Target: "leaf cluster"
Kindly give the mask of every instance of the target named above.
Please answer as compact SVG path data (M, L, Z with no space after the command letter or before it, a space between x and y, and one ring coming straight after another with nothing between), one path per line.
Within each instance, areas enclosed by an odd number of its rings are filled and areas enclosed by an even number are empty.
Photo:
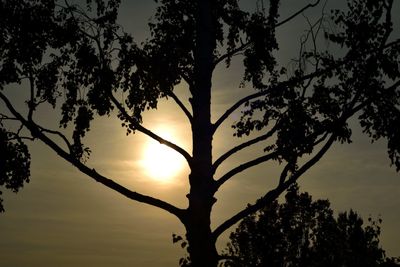
M388 153L393 165L399 170L400 165L399 156L400 149L399 142L400 94L398 83L400 76L400 47L398 43L388 43L392 28L391 11L392 1L383 0L377 1L357 0L348 2L348 11L333 10L329 18L321 18L321 21L328 21L331 27L322 27L325 41L331 43L333 50L317 50L317 38L311 40L314 49L307 51L301 50L300 58L296 62L315 62L306 68L300 63L291 75L283 67L279 72L276 60L269 60L272 66L263 62L261 68L254 63L250 64L264 75L252 76L259 77L253 86L261 91L259 98L247 102L240 119L233 127L238 137L271 128L273 124L278 126L273 144L265 145L266 150L279 152L278 160L288 162L293 165L304 155L312 153L317 145L328 135L334 135L337 142L351 142L352 132L347 120L357 113L359 121L365 132L374 140L385 138L388 142ZM265 51L254 52L258 58L271 53ZM277 48L273 43L264 43L271 49ZM344 50L344 56L339 56L336 49Z
M276 201L266 207L255 214L244 219L232 234L226 252L228 259L223 266L330 266L334 267L341 266L396 266L395 259L387 258L384 251L380 246L379 241L381 230L380 226L381 220L375 221L369 218L366 226L358 214L352 210L341 213L335 218L329 202L325 200L313 200L309 194L299 192L298 186L293 186L287 192L284 203L280 204Z
M4 187L17 193L19 189L23 187L24 182L29 182L30 172L30 154L26 145L23 141L22 138L15 134L4 129L2 124L0 120L0 188ZM0 189L0 212L4 212L1 196L2 192Z

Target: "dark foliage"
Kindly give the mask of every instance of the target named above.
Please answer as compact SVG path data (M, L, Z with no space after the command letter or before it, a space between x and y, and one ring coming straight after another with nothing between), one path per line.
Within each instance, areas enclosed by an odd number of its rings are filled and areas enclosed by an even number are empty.
M285 202L280 204L276 201L254 214L244 219L230 236L230 242L226 251L227 257L234 260L227 260L224 266L240 266L253 267L260 266L280 267L284 266L303 267L333 267L346 266L350 267L363 266L399 266L399 259L387 258L379 242L381 219L374 221L370 217L365 225L362 219L355 211L340 213L336 218L328 200L313 200L308 193L299 193L298 186L293 186L288 191L285 197Z
M20 187L22 187L24 182L29 182L30 172L30 155L27 147L19 136L7 131L2 128L2 124L0 122L0 187L4 186L12 191L17 192ZM2 199L0 197L0 212L3 212L4 210L2 203ZM0 190L0 196L2 193Z
M2 155L1 184L16 192L29 177L29 153L22 141L39 139L65 160L96 181L131 199L160 208L178 217L187 230L188 250L195 266L215 266L217 262L216 239L231 226L273 201L321 159L335 142L347 143L352 141L352 131L349 122L350 118L357 118L366 134L374 141L382 138L387 140L388 155L393 165L400 171L400 68L400 41L393 36L392 10L393 0L349 0L347 11L322 12L320 19L306 29L297 58L293 60L292 68L281 67L287 64L277 57L279 45L276 32L282 25L291 23L306 10L317 7L321 1L309 4L288 18L280 18L280 0L255 1L261 5L254 11L243 10L238 0L159 0L155 14L149 25L150 37L140 44L117 23L119 0L89 0L82 6L65 1L45 0L0 0L0 98L3 105L0 110ZM86 160L91 151L84 141L93 121L100 116L114 116L118 118L127 134L140 132L177 151L186 159L190 168L189 183L188 208L182 209L156 198L130 190L102 175L88 165ZM258 202L243 209L215 229L211 229L211 212L215 200L214 196L221 186L237 174L268 161L274 161L282 170L276 187L267 192ZM193 149L191 153L142 126L143 111L157 108L159 99L173 100L187 117L192 131ZM234 57L242 62L242 86L254 89L254 93L239 99L215 122L211 122L212 85L213 73L218 64L224 63L227 72ZM228 150L219 159L213 160L213 138L220 125L244 104L242 115L233 126L237 137L251 135L250 140ZM264 148L265 154L253 159L248 159L219 177L214 177L221 163L245 149L256 145ZM59 129L48 129L38 123L37 110L40 105L48 105L60 114ZM185 106L173 89L182 82L188 85L190 107ZM27 90L18 96L19 104L9 94L16 86ZM332 49L320 45L327 41ZM27 104L20 110L21 102Z

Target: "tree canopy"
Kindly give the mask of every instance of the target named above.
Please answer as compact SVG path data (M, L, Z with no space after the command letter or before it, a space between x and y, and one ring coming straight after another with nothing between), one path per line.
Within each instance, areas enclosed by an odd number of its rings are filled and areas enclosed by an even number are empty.
M226 261L224 266L298 266L316 267L329 266L399 266L399 259L386 257L385 252L381 247L379 238L381 231L381 218L376 221L369 218L366 226L361 218L355 211L342 212L335 216L328 200L313 200L308 193L300 193L298 186L292 186L286 194L284 203L279 203L275 201L255 214L245 218L230 236L230 242L226 250Z
M149 24L150 37L140 44L117 22L120 0L87 0L85 4L80 5L66 1L0 0L0 98L2 102L0 117L0 186L16 191L30 178L30 155L26 142L39 140L87 176L130 199L160 208L177 217L185 226L192 266L216 266L219 257L214 243L221 234L242 219L272 202L321 159L334 143L349 143L353 139L349 119L358 120L364 131L372 140L386 139L389 159L396 170L400 171L400 74L399 65L400 41L393 33L392 11L394 0L347 0L347 9L326 12L321 1L310 3L287 17L280 17L280 0L257 1L259 7L252 11L244 10L238 0L159 0L153 19ZM187 208L181 208L153 196L148 196L125 187L95 170L86 161L91 152L84 139L95 119L103 116L117 117L128 135L137 132L144 134L180 153L186 160L190 169ZM281 171L276 184L257 202L248 206L215 228L211 230L211 214L216 192L234 176L264 162L274 162ZM191 128L192 148L190 152L143 126L143 111L156 108L161 99L174 101L186 117ZM243 68L242 87L254 90L250 94L237 100L215 121L211 121L212 81L215 68L223 64L229 72L232 59L240 60ZM279 43L276 32L292 22L304 12L314 8L322 8L320 19L308 23L304 38L300 41L298 57L293 60L291 69L278 59ZM233 126L237 137L250 136L244 143L229 148L219 158L213 159L213 137L221 125L243 105L241 116ZM219 177L215 175L221 164L233 156L252 146L262 146L265 154L246 160ZM42 105L48 105L60 113L59 128L50 129L41 124L36 112ZM185 104L175 90L178 84L187 84L190 106ZM15 87L27 89L17 97L13 97Z

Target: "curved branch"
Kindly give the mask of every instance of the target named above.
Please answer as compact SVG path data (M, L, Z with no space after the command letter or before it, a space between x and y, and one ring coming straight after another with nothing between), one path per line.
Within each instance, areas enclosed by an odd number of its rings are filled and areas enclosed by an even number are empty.
M213 232L213 236L214 240L217 240L220 235L232 226L247 216L251 214L256 212L265 206L266 204L271 202L277 198L284 191L283 187L278 187L270 191L261 199L254 204L253 205L249 205L244 209L229 219L224 222L216 228Z
M247 96L243 98L238 101L232 106L227 110L225 112L214 124L213 127L213 132L215 132L220 125L237 109L242 105L247 102L253 99L266 95L268 93L265 91L261 91L263 92L258 92Z
M385 44L383 47L384 49L391 48L393 46L400 45L400 39L397 39L393 41Z
M250 45L249 41L248 43L245 43L240 46L236 48L231 51L229 51L225 54L216 59L215 63L214 61L214 66L218 65L218 64L226 59L231 57L240 52L248 46ZM277 23L276 26L277 27L278 27L286 23L291 20L297 16L302 13L309 8L317 6L320 2L320 0L317 0L315 3L311 4L309 4L298 11L289 17L282 21Z
M58 131L47 129L41 126L37 125L36 126L43 132L45 132L59 136L64 141L67 146L70 151L72 147L72 145L71 144L65 135Z
M275 88L280 87L290 86L303 81L311 79L338 68L347 63L347 60L341 60L334 64L324 69L317 69L313 72L299 77L290 78L290 79L279 83L274 86ZM251 100L267 95L269 92L267 85L262 91L249 95L239 100L232 106L214 123L213 128L214 133L222 123L235 111L242 105ZM393 41L384 45L383 44L383 49L387 49L400 44L400 38ZM373 53L372 49L369 53Z
M298 178L314 165L322 158L332 145L338 136L334 133L333 133L323 146L314 157L313 156L310 160L303 164L304 165L294 172L293 173L290 177L283 185L287 188L292 184L297 181Z
M296 17L302 13L306 10L313 7L317 6L320 2L320 0L317 0L315 3L309 4L304 7L289 17L280 22L279 21L276 25L276 27L278 27L288 22Z
M225 153L217 159L212 166L214 174L215 172L219 166L221 164L228 158L232 155L247 147L248 147L257 143L265 140L272 136L276 131L277 129L277 125L275 125L272 129L265 134L257 137L241 144L233 148Z
M34 141L35 139L33 137L29 136L23 136L17 133L11 132L7 132L7 134L9 134L13 136L14 137L7 138L8 141L15 140L25 140Z
M161 144L165 145L173 149L183 156L191 167L192 163L192 158L190 154L185 150L179 146L159 136L148 129L139 124L136 120L131 117L124 108L112 94L110 94L110 97L115 106L116 106L122 115L124 119L125 119L134 126L134 129L139 131L143 133L157 141Z
M251 100L267 95L269 91L267 86L264 90L247 96L239 100L233 105L228 109L225 112L214 124L213 127L213 132L215 132L220 125L236 110L242 105ZM316 71L306 75L304 75L300 77L295 77L290 79L286 81L281 82L273 86L276 88L290 86L305 80L318 76L334 69L340 66L340 65L344 63L342 61L341 63L325 69L321 70L316 70Z
M270 160L274 158L279 154L276 151L269 154L261 156L257 158L242 164L234 168L228 172L219 179L216 182L216 187L217 189L221 186L228 180L237 174L245 170L255 166L262 163Z
M252 205L248 205L247 207L230 218L217 227L213 232L214 241L224 232L232 226L247 216L259 210L269 203L273 201L283 192L291 185L297 181L302 174L303 174L310 168L319 161L322 157L328 150L336 139L336 135L332 134L328 141L325 144L318 152L317 154L308 161L300 168L292 174L290 178L285 182L279 184L276 188L271 190L265 194L262 198Z
M14 117L10 117L4 114L0 113L0 121L4 120L17 121L18 121L18 119Z
M384 23L386 31L384 35L383 36L381 46L381 50L383 49L392 31L391 27L392 23L392 15L391 13L393 4L393 0L389 0L387 6L385 4L386 10L386 14L385 23Z
M52 140L44 134L38 126L34 122L26 120L21 114L16 111L6 96L0 92L0 97L6 105L10 112L31 132L32 136L39 139L43 142L59 155L62 158L69 162L83 173L87 175L96 181L130 199L160 208L178 217L182 221L184 218L184 210L176 207L162 200L145 195L132 191L110 179L103 176L94 169L90 168L68 153L60 147Z
M281 173L278 185L278 187L284 184L284 182L285 182L288 175L290 171L294 168L292 163L290 162L288 162L283 169Z
M185 114L191 123L193 119L193 118L192 114L190 112L182 102L177 96L174 92L172 92L172 91L168 93L168 97L169 95L176 103L181 109Z
M250 45L249 41L248 43L243 44L236 48L230 51L229 51L215 60L214 65L215 66L216 66L221 62L228 58L232 58L231 57L245 49L246 49L246 47Z

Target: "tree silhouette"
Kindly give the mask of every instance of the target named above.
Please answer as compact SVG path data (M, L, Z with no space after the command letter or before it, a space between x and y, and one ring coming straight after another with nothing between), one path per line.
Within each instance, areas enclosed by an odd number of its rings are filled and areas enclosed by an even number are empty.
M25 143L30 140L43 142L59 156L96 181L130 199L160 208L176 216L185 225L191 264L195 266L217 266L218 258L215 242L221 234L242 219L271 203L322 158L334 142L350 143L352 133L348 122L350 118L357 118L367 135L373 140L385 138L391 163L400 169L399 53L400 41L391 36L393 28L391 12L394 0L360 0L348 1L348 11L333 10L328 16L324 11L315 23L310 22L305 36L299 44L300 52L291 69L286 69L276 56L279 48L275 31L291 23L306 10L321 6L320 1L308 4L287 18L279 18L280 0L259 1L255 13L243 10L237 0L159 0L153 21L149 24L151 37L139 45L117 22L119 0L87 0L87 5L79 6L66 1L0 0L0 98L2 102L0 126L1 132L0 185L15 191L29 180L30 155ZM140 132L175 150L185 158L190 168L188 202L187 208L180 208L160 199L128 189L88 166L86 160L91 151L83 142L93 120L101 116L117 116L128 134ZM212 230L210 218L216 192L234 176L255 166L267 162L275 162L281 169L281 175L277 179L277 186L269 191L256 203L248 206ZM149 109L155 109L160 99L173 100L186 116L192 131L192 149L191 153L142 125L142 113ZM252 93L238 100L215 121L211 121L211 98L213 73L218 65L225 64L226 71L230 71L230 63L233 58L243 61L243 87L254 89ZM227 118L244 106L242 115L233 126L237 137L250 136L241 144L230 148L217 159L213 160L213 136ZM244 161L220 177L214 176L217 170L228 158L252 146L263 146L265 154ZM49 129L40 124L35 115L39 105L49 104L61 114L60 129ZM190 107L186 106L174 88L181 83L188 85ZM25 98L25 108L16 104L10 92L18 85L27 90L17 98ZM321 47L322 42L330 42L330 48Z
M232 267L237 266L294 266L298 267L347 266L399 266L399 259L386 257L385 252L380 246L379 241L381 220L375 221L369 218L368 225L363 226L363 221L356 212L352 211L341 213L335 218L329 202L325 200L319 200L313 201L310 195L306 193L299 193L297 186L291 186L286 194L284 203L280 204L276 201L244 219L230 237L225 257L227 260L224 265Z

